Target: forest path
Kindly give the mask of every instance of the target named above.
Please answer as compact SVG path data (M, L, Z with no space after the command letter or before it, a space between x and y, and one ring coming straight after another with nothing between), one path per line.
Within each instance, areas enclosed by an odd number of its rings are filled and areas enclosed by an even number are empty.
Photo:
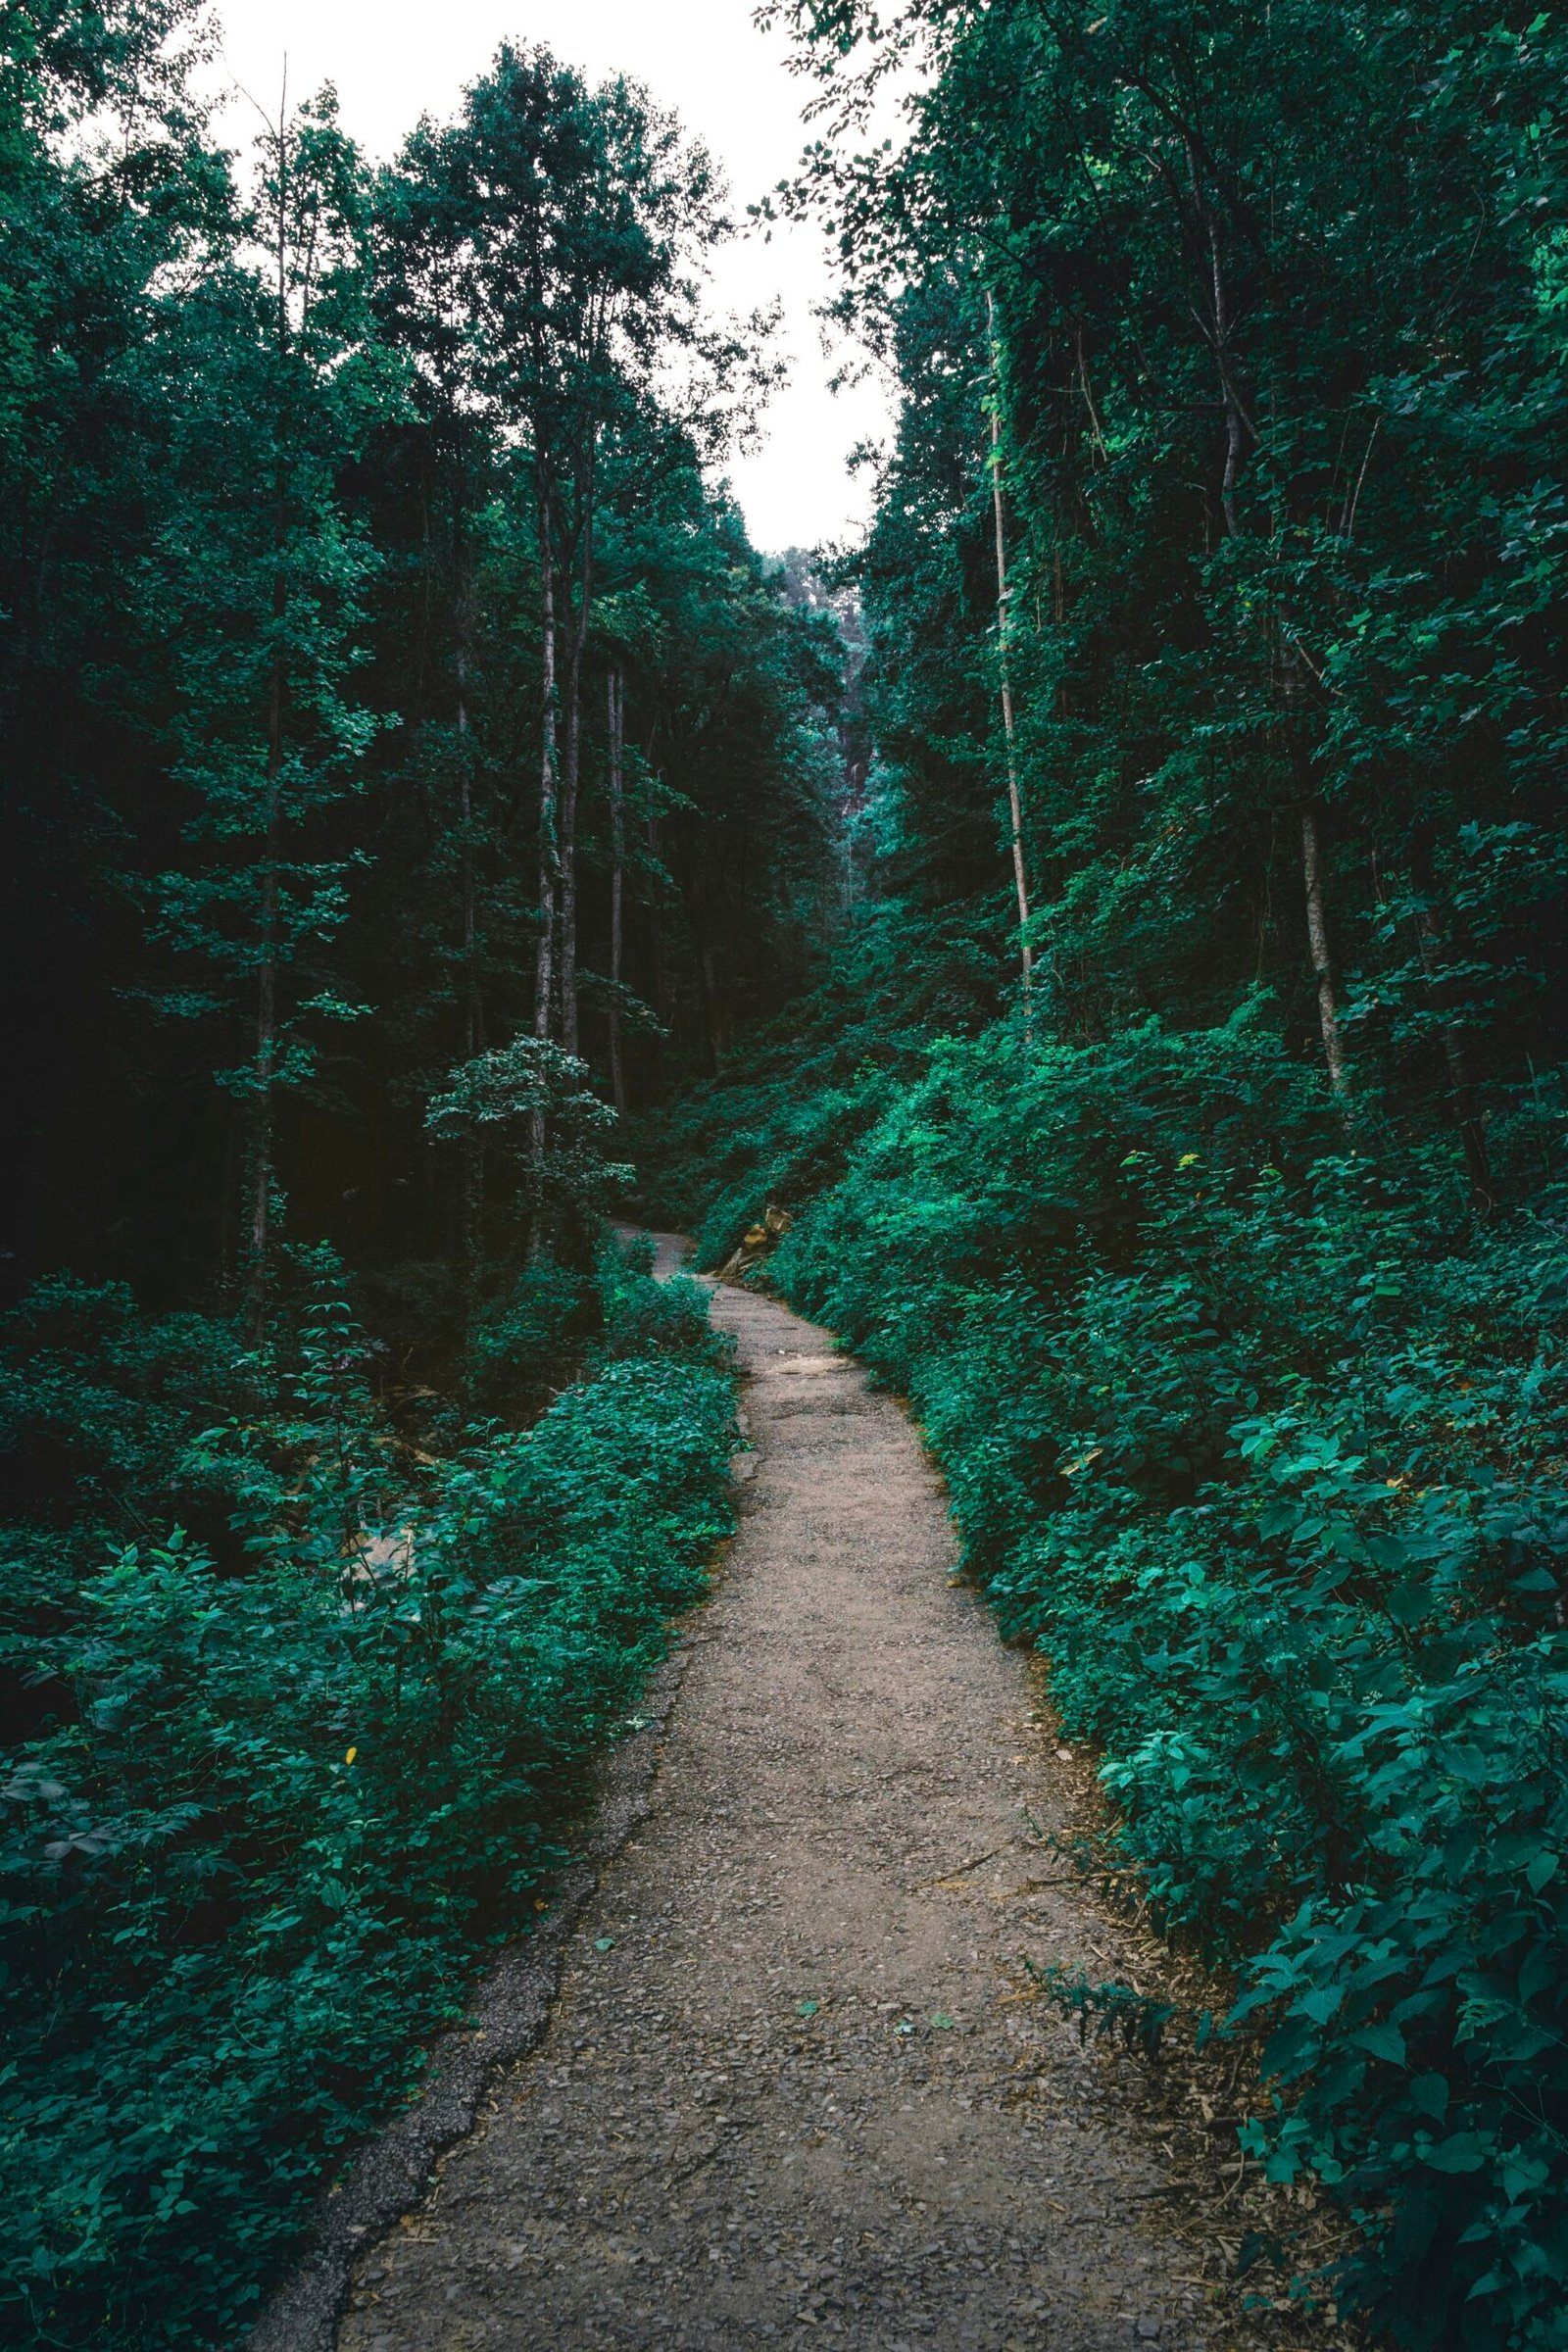
M478 2347L725 2347L827 2338L879 2352L1094 2352L1195 2343L1191 2251L1158 2234L1158 2201L1175 2192L1137 2104L1118 2094L1120 2065L1091 2053L1032 1990L1022 1958L1114 1971L1116 1931L1072 1889L1029 1889L1059 1871L1038 1837L1072 1820L1071 1783L1035 1709L1025 1661L1003 1648L982 1603L950 1581L957 1555L942 1491L904 1413L820 1333L760 1296L719 1288L712 1314L738 1341L757 1470L712 1597L687 1621L688 1663L643 1825L610 1864L566 1947L559 2001L541 2044L498 2082L478 2131L447 2156L429 2201L362 2264L340 2352L478 2352ZM661 1237L660 1273L681 1262L677 1244Z

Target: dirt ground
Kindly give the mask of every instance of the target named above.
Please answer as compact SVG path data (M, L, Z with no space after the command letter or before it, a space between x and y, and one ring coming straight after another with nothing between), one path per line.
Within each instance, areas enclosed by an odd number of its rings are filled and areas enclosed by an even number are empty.
M985 1607L955 1581L956 1547L941 1489L901 1408L814 1330L764 1297L719 1289L713 1316L738 1339L754 1450L740 1528L709 1602L688 1621L689 1661L642 1825L608 1867L566 1948L560 1998L539 2048L500 2080L476 2132L447 2156L429 2200L359 2265L340 2352L477 2352L478 2347L722 2347L827 2339L883 2352L1118 2352L1141 2343L1215 2352L1251 2340L1238 2297L1215 2307L1200 2280L1191 2200L1131 2060L1084 2049L1025 1970L1058 1961L1102 1979L1130 1965L1121 1930L1076 1888L1038 1885L1064 1867L1042 1841L1076 1820L1084 1774L1038 1713L1027 1662L1001 1646Z

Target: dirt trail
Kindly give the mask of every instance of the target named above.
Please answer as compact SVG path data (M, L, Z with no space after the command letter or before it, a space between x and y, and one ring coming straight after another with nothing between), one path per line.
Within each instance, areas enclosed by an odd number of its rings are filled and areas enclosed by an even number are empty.
M341 2352L467 2352L468 2347L724 2347L828 2338L880 2352L1110 2352L1150 2341L1194 2352L1206 2330L1194 2310L1191 2252L1160 2232L1169 2183L1146 2118L1116 2093L1116 2075L1028 1991L1023 1957L1115 1970L1115 1932L1072 1890L1028 1891L1052 1867L1035 1835L1069 1819L1069 1776L1033 1713L1028 1676L971 1593L950 1585L956 1552L942 1493L903 1413L815 1330L761 1297L721 1289L712 1312L738 1340L757 1466L714 1597L688 1622L690 1660L644 1824L609 1868L566 1949L560 2001L540 2047L501 2081L478 2132L449 2155L428 2203L361 2265Z

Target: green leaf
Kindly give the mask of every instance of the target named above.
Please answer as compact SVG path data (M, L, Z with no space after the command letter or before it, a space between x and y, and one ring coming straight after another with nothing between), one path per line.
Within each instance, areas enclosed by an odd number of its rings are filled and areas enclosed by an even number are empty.
M1299 1998L1294 2005L1296 2011L1318 2025L1327 2025L1343 2005L1346 1989L1342 1984L1331 1984L1315 1987Z
M1433 2169L1447 2174L1464 2174L1479 2171L1487 2162L1492 2152L1491 2138L1474 2132L1461 2131L1422 2152L1422 2160Z
M1372 2024L1359 2030L1351 2038L1355 2045L1367 2051L1373 2056L1393 2065L1403 2065L1405 2061L1405 2044L1403 2035L1397 2027L1389 2022Z

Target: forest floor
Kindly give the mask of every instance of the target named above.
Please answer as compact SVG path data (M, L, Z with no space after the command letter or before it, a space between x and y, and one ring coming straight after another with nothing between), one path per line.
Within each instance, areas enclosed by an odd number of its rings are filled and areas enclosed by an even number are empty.
M1109 2352L1151 2341L1176 2352L1302 2340L1301 2324L1249 2313L1233 2284L1235 2139L1182 2131L1140 2059L1084 2046L1025 1962L1148 1983L1150 1941L1097 1904L1051 1842L1082 1829L1092 1781L1084 1760L1062 1754L1029 1661L1002 1645L981 1600L956 1580L956 1549L941 1486L901 1407L816 1331L763 1296L718 1288L713 1318L737 1338L754 1451L740 1527L706 1604L686 1622L688 1660L642 1825L607 1868L566 1947L559 1999L540 2046L498 2081L476 2131L445 2157L429 2199L360 2264L339 2352L478 2352L478 2347L721 2347L825 2339L883 2352ZM680 1262L664 1238L660 1271Z

